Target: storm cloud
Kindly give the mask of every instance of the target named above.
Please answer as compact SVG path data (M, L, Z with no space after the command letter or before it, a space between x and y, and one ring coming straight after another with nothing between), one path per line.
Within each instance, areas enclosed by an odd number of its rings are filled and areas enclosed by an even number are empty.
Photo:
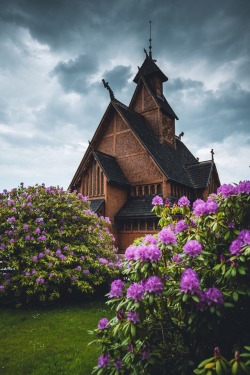
M14 187L22 181L27 185L44 182L48 185L60 185L67 188L90 140L105 111L110 99L102 84L102 78L108 81L117 99L128 105L136 86L133 79L145 57L144 48L148 50L149 38L149 20L152 19L152 51L158 65L169 79L164 85L164 93L180 120L176 122L177 133L185 131L183 140L194 154L201 159L209 159L211 147L215 149L215 159L222 182L231 182L249 178L250 153L249 149L250 139L250 50L249 46L250 34L250 2L245 0L212 0L205 2L198 0L94 0L90 1L84 0L1 0L0 5L0 46L1 50L0 73L0 190Z

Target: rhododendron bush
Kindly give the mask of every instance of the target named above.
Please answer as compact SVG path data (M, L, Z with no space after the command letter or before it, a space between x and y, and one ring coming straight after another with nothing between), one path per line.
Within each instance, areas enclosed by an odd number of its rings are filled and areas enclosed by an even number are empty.
M117 271L117 258L116 251L113 245L113 237L109 231L109 220L105 218L100 218L91 211L86 197L76 193L70 193L58 187L33 186L25 188L21 183L19 187L9 192L5 190L0 195L0 299L5 301L12 297L18 302L22 302L37 299L44 301L56 299L75 291L86 293L93 292L96 286L108 281Z
M206 202L198 199L191 205L187 197L183 197L174 205L158 196L153 199L153 210L159 217L162 230L156 235L147 235L127 248L122 266L122 277L112 282L107 302L114 311L114 317L109 321L105 317L101 319L96 330L91 333L97 337L93 342L99 345L102 353L94 370L94 374L186 374L191 374L203 358L210 357L216 346L215 357L202 363L196 371L197 374L229 374L230 363L220 356L218 346L225 356L233 357L233 350L240 350L250 342L250 280L249 276L250 246L250 222L249 218L250 196L250 182L242 182L238 185L222 185L216 194L210 195ZM244 373L243 368L249 372L249 363L239 363L243 358L239 356L231 361L232 366L239 368L242 372L234 370L234 374Z

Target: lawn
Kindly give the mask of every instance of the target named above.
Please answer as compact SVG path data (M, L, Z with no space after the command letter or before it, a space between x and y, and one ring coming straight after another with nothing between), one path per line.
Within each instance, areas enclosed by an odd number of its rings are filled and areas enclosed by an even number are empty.
M93 338L86 332L90 329L96 328L98 321L101 317L111 317L110 313L105 305L104 301L90 301L78 305L59 307L44 308L14 309L0 307L0 374L7 375L85 375L91 374L93 366L97 363L98 352L96 347L87 345Z

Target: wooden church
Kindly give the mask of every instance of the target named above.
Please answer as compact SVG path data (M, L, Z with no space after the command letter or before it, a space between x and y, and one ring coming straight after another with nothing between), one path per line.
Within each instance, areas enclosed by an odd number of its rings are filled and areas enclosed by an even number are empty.
M99 214L110 218L117 247L123 252L135 239L142 236L146 233L155 233L158 229L158 220L152 212L152 198L156 194L173 201L184 195L193 201L199 198L205 199L211 193L215 192L220 184L219 178L212 155L212 160L199 162L181 140L183 133L176 137L175 132L175 121L179 119L163 94L163 85L168 79L156 64L150 48L149 54L145 51L146 57L134 79L136 87L130 103L128 106L117 100L108 84L103 80L104 85L109 91L111 100L68 189L75 190L89 197L92 209Z

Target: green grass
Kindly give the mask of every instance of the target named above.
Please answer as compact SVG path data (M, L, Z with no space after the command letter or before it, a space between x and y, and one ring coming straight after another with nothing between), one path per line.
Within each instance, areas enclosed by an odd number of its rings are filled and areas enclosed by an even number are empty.
M103 301L97 302L90 301L78 306L54 307L48 308L20 309L13 309L0 307L0 375L89 375L96 364L99 353L94 345L89 346L87 344L94 338L88 334L88 330L96 328L98 321L101 317L111 318L111 314Z

